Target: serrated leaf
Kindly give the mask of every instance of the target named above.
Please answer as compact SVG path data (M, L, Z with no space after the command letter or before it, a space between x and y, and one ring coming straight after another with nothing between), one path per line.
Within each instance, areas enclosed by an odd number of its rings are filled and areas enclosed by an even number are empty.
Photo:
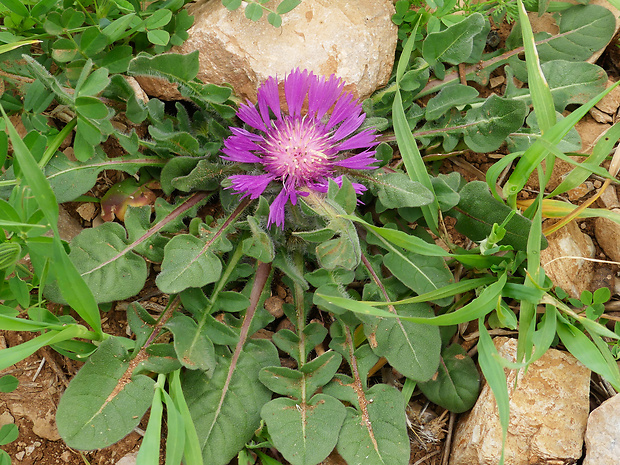
M401 393L394 388L383 384L377 384L366 392L368 418L352 408L347 408L347 416L340 432L337 447L338 452L348 464L371 465L405 465L409 464L410 448L409 438L407 433L403 399Z
M132 365L128 359L128 354L118 338L112 337L102 342L98 349L72 380L60 400L56 414L56 421L59 433L63 439L70 447L82 450L91 450L106 447L118 441L131 432L140 422L142 417L150 405L152 397L154 381L150 378L142 375L131 378Z
M267 424L271 438L278 451L293 465L316 465L327 457L336 445L341 427L346 415L346 410L341 402L330 396L323 394L316 394L308 403L301 405L288 398L280 398L272 400L262 408L261 415Z
M468 111L465 118L466 129L465 127L464 139L469 148L478 152L489 152L497 149L509 134L521 128L527 114L528 108L523 102L501 98L493 93L481 106Z
M443 363L440 364L437 373L431 380L418 383L418 386L430 401L456 413L461 413L471 409L478 397L480 382L479 374L475 364L460 345L454 344L443 350L441 355Z
M165 246L161 272L156 279L157 286L165 293L177 293L190 287L200 287L218 280L222 270L222 265L220 260L212 251L208 250L209 245L202 240L190 235L184 234L173 237Z
M204 372L209 377L216 367L215 351L214 346L202 329L192 318L181 314L176 314L163 326L174 335L173 345L178 358L184 367L194 370L198 369Z
M145 260L133 252L126 250L128 243L125 230L119 223L106 223L95 228L85 229L72 240L69 257L92 292L95 299L98 303L125 299L136 295L143 287L147 277L147 269ZM51 285L46 288L46 293L52 301L62 302L57 285Z
M198 371L187 372L183 380L183 390L200 442L204 463L211 465L226 465L245 445L252 437L260 422L260 411L264 404L270 400L271 392L258 381L258 373L262 367L277 365L279 361L276 348L267 340L250 340L241 352L236 365L230 374L230 356L220 357L215 371L211 379Z
M440 361L441 341L439 328L403 320L391 319L380 319L375 329L364 325L367 333L372 329L375 336L376 344L373 350L377 355L385 357L392 366L403 375L415 381L425 381L431 378L436 371ZM404 316L431 317L435 315L427 304L406 304L398 307L398 314Z
M485 26L486 20L482 14L478 13L474 13L463 20L453 25L442 31L428 34L422 46L422 53L424 58L430 65L434 65L438 62L445 62L456 65L466 60L472 54L473 48L473 39Z

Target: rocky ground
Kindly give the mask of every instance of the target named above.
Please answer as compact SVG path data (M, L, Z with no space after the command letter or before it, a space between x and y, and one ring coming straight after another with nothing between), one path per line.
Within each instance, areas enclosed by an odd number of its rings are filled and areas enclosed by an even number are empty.
M590 417L586 439L588 450L606 449L612 458L620 456L619 452L611 449L610 425L617 425L620 408L618 396L607 402L616 393L605 381L590 372L564 351L551 351L524 374L519 375L519 388L513 399L507 457L519 457L513 463L582 463L588 465L611 463L595 457L583 458L583 432ZM80 365L46 348L2 373L15 375L21 381L18 390L0 396L0 424L15 423L19 428L20 438L4 448L18 465L85 464L109 464L130 465L139 446L141 437L139 428L120 442L102 451L82 452L69 449L60 439L54 423L54 414L60 396ZM492 463L502 439L484 428L497 422L494 402L488 388L484 388L478 403L470 413L462 415L451 414L427 402L421 394L416 393L410 409L412 456L410 463L416 465ZM610 221L587 219L575 222L549 238L550 245L543 255L546 273L559 285L577 297L582 290L606 286L615 294L620 291L616 278L620 254L618 225ZM390 75L392 64L381 60L391 52L375 23L380 17L352 16L346 18L358 32L354 44L378 61L370 67L374 73L346 76L349 82L355 82L359 95L366 96ZM620 90L599 104L577 127L586 153L601 133L617 120L620 98ZM469 180L484 179L485 172L494 161L493 154L466 153L462 157L444 160L443 171L459 171ZM98 222L97 208L75 203L65 205L64 231L70 236ZM258 80L273 73L270 58L257 56L262 50L247 50L234 56L254 69L254 78ZM123 306L118 304L103 316L105 333L125 335L128 330ZM617 73L609 75L616 81L618 66L618 42L615 38L606 50L592 58ZM588 200L602 184L601 180L591 179L568 195L575 204ZM141 85L148 95L174 99L174 90L153 81L141 81ZM13 346L25 341L28 335L0 331L0 348ZM464 327L459 329L466 348L474 354L477 336L475 327ZM199 36L205 32L198 25L184 47L196 48L208 56L207 42L199 43ZM617 192L611 187L597 205L608 210L620 207ZM236 75L236 88L241 96L252 98L252 86L243 75ZM514 354L514 339L499 337L495 341L501 353ZM144 302L154 306L161 305L162 296L151 296L156 288L143 289ZM612 297L605 314L620 321L620 305ZM321 44L339 31L327 29L311 40ZM316 10L314 17L302 16L299 21L319 20L335 12ZM211 82L231 82L231 75L207 75L202 77ZM103 191L111 184L109 174L101 177L95 190ZM222 37L238 34L227 22L219 31ZM329 73L329 60L317 55L308 59L323 60L321 72ZM501 84L503 76L499 73L487 88L488 93ZM370 12L375 10L380 0L366 2ZM505 25L498 29L503 39L511 27ZM538 187L533 180L525 190L535 193ZM220 63L208 63L204 69L221 69ZM328 464L342 463L335 455L323 463ZM281 44L294 44L296 36L292 35ZM212 6L201 6L202 14L221 14L205 10ZM341 37L339 47L354 46ZM496 336L511 336L509 331L495 331ZM269 51L289 57L291 51ZM551 184L559 182L563 172L559 171ZM259 45L265 38L246 28L246 32L259 35ZM110 145L110 157L118 149ZM537 28L551 27L543 21ZM603 403L602 410L589 414ZM456 241L459 233L450 230ZM222 17L217 17L218 24L224 24ZM593 263L582 258L601 260ZM225 55L223 61L230 61L230 56ZM575 258L555 260L567 256Z

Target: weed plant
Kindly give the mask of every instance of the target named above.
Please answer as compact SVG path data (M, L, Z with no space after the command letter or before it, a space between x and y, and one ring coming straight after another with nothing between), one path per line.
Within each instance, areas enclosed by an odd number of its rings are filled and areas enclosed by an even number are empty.
M342 90L342 81L297 69L286 74L287 112L282 111L275 78L262 84L258 106L240 105L231 88L198 82L198 54L162 53L182 43L193 20L184 9L185 0L24 0L0 0L0 71L2 75L0 151L0 330L33 333L25 343L1 350L0 369L6 369L47 345L66 358L85 362L61 398L56 417L59 432L69 447L81 450L105 448L131 432L150 408L148 424L137 463L158 464L162 422L166 420L165 463L225 465L236 457L239 464L278 464L273 451L291 464L317 465L336 449L348 464L409 464L410 447L405 410L416 388L431 402L454 413L468 411L477 399L480 381L475 362L458 343L457 325L478 323L478 365L495 395L505 439L509 415L505 367L523 369L558 343L619 390L618 327L608 327L603 305L611 296L600 290L574 299L553 286L540 265L540 250L547 245L541 219L551 212L563 217L556 228L580 215L601 215L620 222L616 214L558 202L555 197L581 184L593 173L614 183L618 161L614 156L609 170L602 168L620 137L620 124L611 126L582 164L568 156L581 149L574 126L609 90L605 70L586 61L593 51L605 46L615 32L615 17L605 7L539 1L530 10L555 10L560 34L533 36L522 0L468 6L457 14L456 2L419 4L398 0L394 20L401 27L397 61L390 83L360 104ZM59 206L67 202L98 202L105 222L63 242L58 229ZM457 173L439 174L439 161L468 152L501 153L486 174L486 181L466 181ZM175 83L186 102L167 105L157 99L143 100L132 83L137 76L155 76ZM289 298L282 309L291 326L259 339L253 335L276 327L264 304L276 286L287 289ZM493 327L518 331L518 362L512 364L498 356L489 333ZM126 301L130 337L103 331L102 315L118 301ZM284 0L272 11L264 1L247 2L245 16L256 21L265 11L272 26L299 2ZM161 314L146 311L139 297L150 275L168 304ZM507 10L516 22L504 45L486 46L491 29ZM91 192L103 170L125 173L125 179L98 199ZM557 158L572 164L574 169L551 194L544 191ZM506 73L506 91L482 98L478 90L497 69ZM540 194L527 205L518 196L532 175L539 177ZM454 245L445 227L444 218L455 217L457 231L469 239L471 247ZM14 424L0 429L0 446L18 438ZM120 144L124 155L111 158L102 144L110 140ZM17 388L14 376L0 377L0 392ZM383 365L398 373L396 381L380 376ZM59 150L69 136L75 159ZM13 124L19 120L26 133L21 138ZM0 451L0 464L11 463L7 454ZM242 2L225 1L230 10Z

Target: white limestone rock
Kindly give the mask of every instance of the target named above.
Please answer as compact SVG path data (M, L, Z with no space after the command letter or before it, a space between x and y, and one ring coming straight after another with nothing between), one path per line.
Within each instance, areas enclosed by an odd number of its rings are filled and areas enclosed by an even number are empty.
M526 374L519 372L516 391L514 386L517 370L506 370L510 404L510 420L505 453L505 465L572 465L582 454L583 439L589 408L590 371L568 353L550 349L542 358L530 365ZM450 461L450 465L496 465L501 457L502 435L495 399L489 386L485 384L473 409L459 421L456 429ZM500 355L511 361L516 361L516 340L498 336L494 341Z
M231 84L238 96L255 102L258 86L270 76L282 77L297 67L327 76L335 74L347 83L346 89L362 100L387 83L392 70L397 39L397 28L390 20L395 11L391 0L305 0L290 12L282 16L282 27L275 28L269 24L265 15L256 23L244 17L244 5L232 12L226 9L220 0L199 0L189 6L188 10L195 18L194 25L188 30L189 38L181 47L173 48L173 52L186 54L198 49L200 57L199 79L206 83ZM149 95L168 100L181 98L175 86L153 77L138 77L140 84ZM274 10L279 2L272 0L266 5Z
M595 258L595 248L591 238L582 232L574 220L547 237L549 244L547 248L541 251L541 263L546 273L555 285L560 287L572 297L579 298L582 291L589 290L594 274L594 263L590 259Z
M602 403L599 407L592 411L588 419L585 438L586 446L586 454L583 465L617 465L620 460L620 393Z

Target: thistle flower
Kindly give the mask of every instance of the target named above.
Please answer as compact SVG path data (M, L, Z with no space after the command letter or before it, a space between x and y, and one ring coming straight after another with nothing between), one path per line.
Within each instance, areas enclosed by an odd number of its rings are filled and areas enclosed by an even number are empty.
M280 101L277 79L270 77L260 87L257 94L258 108L250 103L240 106L236 115L253 130L231 127L232 134L224 143L222 159L240 163L255 164L258 171L254 174L242 174L230 176L231 188L237 194L254 199L258 198L271 183L282 185L281 190L271 204L268 225L275 224L283 229L286 203L296 205L298 196L307 196L311 191L327 193L329 179L334 180L338 185L342 185L342 169L362 170L375 168L372 164L376 162L374 147L377 143L374 127L357 132L365 119L361 104L348 92L344 92L344 82L333 75L328 78L318 76L309 71L296 69L284 78L285 111ZM359 183L352 183L358 195L367 189ZM361 149L361 153L351 154L347 151Z

